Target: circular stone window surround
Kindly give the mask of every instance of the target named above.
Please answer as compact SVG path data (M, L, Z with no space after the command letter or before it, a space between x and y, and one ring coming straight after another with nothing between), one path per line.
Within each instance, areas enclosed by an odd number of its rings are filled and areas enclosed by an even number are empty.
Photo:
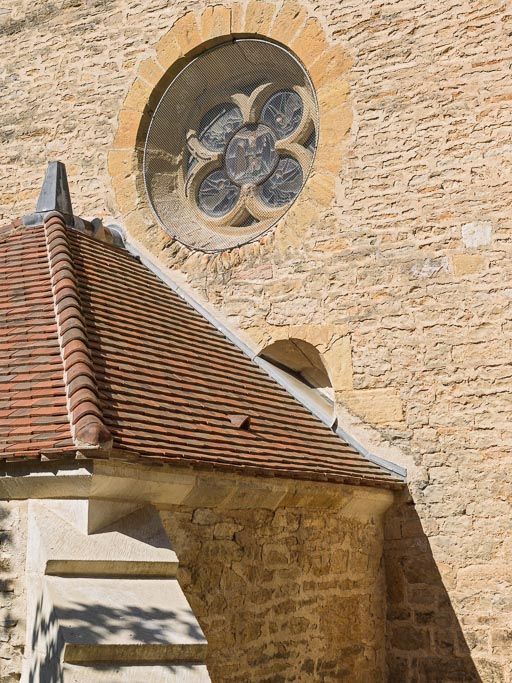
M223 251L251 242L269 230L294 203L312 167L318 130L316 97L309 78L298 60L276 43L258 38L242 38L225 42L201 53L186 66L169 85L153 114L146 140L143 163L144 178L148 199L158 221L169 235L192 249L207 252Z
M144 145L152 114L167 87L179 72L195 57L210 48L239 37L259 37L280 44L298 58L306 70L316 92L320 123L315 161L307 182L291 208L279 219L275 227L276 239L284 245L292 243L308 228L318 211L330 206L334 202L335 183L341 169L344 150L352 121L348 83L343 78L351 66L351 60L344 47L329 43L318 19L309 16L302 6L292 1L279 6L273 3L253 0L245 6L240 4L208 6L200 15L189 11L156 43L153 54L139 64L137 76L126 97L119 115L118 128L108 159L108 169L120 219L130 236L155 255L161 256L171 237L157 225L146 197L142 172ZM184 259L191 251L182 245Z

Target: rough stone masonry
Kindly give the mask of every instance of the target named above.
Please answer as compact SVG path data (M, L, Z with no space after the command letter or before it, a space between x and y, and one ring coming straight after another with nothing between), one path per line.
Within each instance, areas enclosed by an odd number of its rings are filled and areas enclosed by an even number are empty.
M219 256L197 257L168 240L163 250L167 264L185 274L191 287L251 336L276 335L284 325L328 325L344 327L350 336L354 391L389 391L400 399L401 409L372 417L372 406L355 404L369 426L377 424L383 439L400 448L409 465L411 500L404 500L388 518L386 560L388 595L388 680L512 682L511 335L512 330L510 236L512 193L511 113L512 5L504 0L364 0L322 0L303 3L306 13L319 19L330 41L343 45L354 60L349 75L353 120L333 202L312 210L296 233L278 229L262 241ZM50 157L66 161L76 213L123 223L110 190L106 157L116 134L118 113L140 63L181 14L204 7L204 2L69 0L39 3L5 0L0 5L1 102L0 213L4 220L32 211L44 167ZM350 405L349 397L339 396L340 406Z

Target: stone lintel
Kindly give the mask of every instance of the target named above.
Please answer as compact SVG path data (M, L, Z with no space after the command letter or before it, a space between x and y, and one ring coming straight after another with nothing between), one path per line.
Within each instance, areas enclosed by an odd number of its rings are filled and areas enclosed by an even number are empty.
M393 388L379 388L377 389L363 389L348 391L340 391L336 392L336 400L358 416L372 424L388 424L404 420L402 403L398 392Z
M85 463L74 473L67 468L60 470L57 464L21 477L15 471L0 478L0 499L48 499L77 498L132 504L138 507L149 504L159 509L169 509L175 506L250 509L256 508L275 509L282 507L336 509L348 517L374 517L382 515L394 500L394 493L384 488L278 478L263 478L219 472L200 472L167 465L157 468L146 464L98 460Z

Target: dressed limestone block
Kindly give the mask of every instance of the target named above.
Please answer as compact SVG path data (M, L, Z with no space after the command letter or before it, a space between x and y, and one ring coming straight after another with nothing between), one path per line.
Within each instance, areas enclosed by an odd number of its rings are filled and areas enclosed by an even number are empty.
M34 513L30 519L32 546L29 556L32 564L43 566L46 574L86 575L102 575L109 574L139 576L168 576L175 577L178 566L178 558L171 548L157 512L150 508L138 509L104 527L99 532L86 534L80 531L75 518L65 517L65 514L73 512L74 503L78 514L82 507L95 504L87 501L52 501L45 505L33 503L31 508ZM89 520L93 516L89 510Z
M59 624L59 635L63 643L62 653L63 661L77 663L105 661L123 663L150 661L181 662L204 662L207 643L202 631L176 579L154 579L71 577L47 576L45 580L46 589L53 605L53 619Z
M211 681L206 666L199 664L184 664L164 666L149 666L141 665L125 666L103 665L93 665L85 667L80 665L65 664L63 670L63 683L207 683Z

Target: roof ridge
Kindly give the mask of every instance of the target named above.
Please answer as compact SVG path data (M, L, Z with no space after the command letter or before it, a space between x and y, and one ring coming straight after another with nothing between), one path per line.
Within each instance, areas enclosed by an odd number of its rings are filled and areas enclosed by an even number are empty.
M64 371L64 379L68 412L73 440L77 448L92 449L110 449L112 445L112 437L103 419L92 359L90 354L77 283L64 217L60 212L52 211L44 216L44 229L59 342Z

